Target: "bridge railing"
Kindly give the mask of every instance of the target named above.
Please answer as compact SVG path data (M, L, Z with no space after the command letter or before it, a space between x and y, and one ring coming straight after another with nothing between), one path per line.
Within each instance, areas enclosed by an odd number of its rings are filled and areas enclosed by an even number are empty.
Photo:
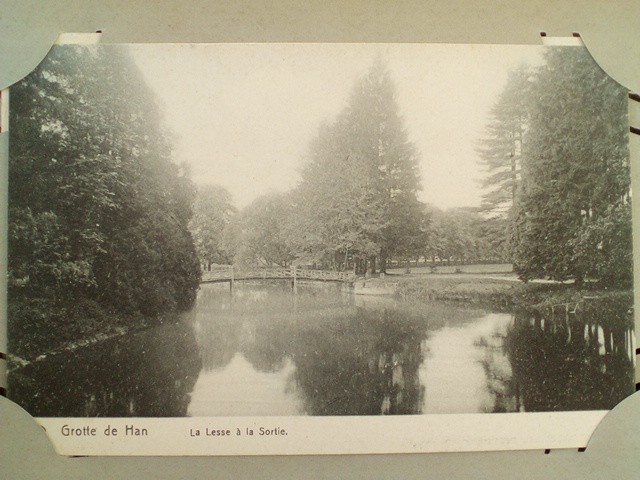
M317 270L297 269L296 274L297 278L304 279L332 280L346 281L351 282L355 280L355 274L352 272L341 272L321 270Z
M231 279L233 274L231 266L228 268L218 268L210 270L204 270L201 277L202 281L221 280Z
M202 281L218 281L262 278L266 279L281 278L285 279L290 278L317 280L322 280L352 282L356 279L354 272L341 272L322 270L302 269L294 267L280 268L269 267L248 269L241 269L234 267L228 267L226 268L218 268L202 272Z

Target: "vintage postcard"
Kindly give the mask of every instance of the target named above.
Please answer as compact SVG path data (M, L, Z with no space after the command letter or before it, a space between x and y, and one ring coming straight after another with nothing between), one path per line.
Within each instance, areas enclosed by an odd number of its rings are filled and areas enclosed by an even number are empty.
M56 45L34 71L4 92L9 124L8 397L29 412L46 430L60 453L70 455L203 455L380 453L565 448L582 448L605 413L635 391L635 369L628 91L603 72L580 43L573 45L536 46L425 44L234 44Z

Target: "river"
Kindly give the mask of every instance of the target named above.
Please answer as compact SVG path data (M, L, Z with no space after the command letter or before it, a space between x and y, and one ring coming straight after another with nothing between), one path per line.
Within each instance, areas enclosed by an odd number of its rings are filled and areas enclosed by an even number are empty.
M49 357L10 373L9 397L35 416L139 416L356 415L462 413L609 409L633 392L633 334L629 326L611 330L603 323L565 312L546 319L519 312L501 312L458 304L419 301L377 296L358 296L334 283L300 284L295 295L287 282L237 282L232 296L227 284L202 284L194 309L162 325Z

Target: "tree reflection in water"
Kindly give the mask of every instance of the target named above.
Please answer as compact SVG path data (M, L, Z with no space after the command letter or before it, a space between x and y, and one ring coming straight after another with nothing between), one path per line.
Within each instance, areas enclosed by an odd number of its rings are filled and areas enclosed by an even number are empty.
M228 365L237 376L243 368L235 356L239 353L257 372L272 374L272 388L282 388L282 373L293 366L285 387L290 409L306 415L366 415L423 413L425 386L419 372L427 353L428 332L446 325L466 325L487 313L481 310L376 297L354 297L352 293L343 293L334 285L320 284L301 286L297 295L293 296L287 283L280 286L248 283L236 288L233 297L218 287L208 287L210 292L200 297L195 327L204 367L203 372L194 391L194 413L215 415L220 411L236 411L224 391L226 382L232 382L235 394L243 396L237 402L248 402L247 411L261 410L265 415L277 414L279 407L271 403L276 397L256 398L265 393L266 376L254 378L261 384L244 386L244 394L237 390L236 380L223 372Z
M633 392L633 347L632 318L624 305L596 300L582 302L576 314L562 308L549 311L522 309L512 314L498 314L453 304L355 296L332 284L299 285L297 295L292 294L289 283L245 284L229 295L228 285L202 286L195 310L181 320L49 357L9 373L10 397L35 416L99 416L274 415L357 415L496 412L608 409Z
M295 377L297 385L303 390L306 410L309 415L356 415L411 414L421 413L422 399L424 387L419 384L418 369L423 359L421 345L426 336L426 324L393 309L373 310L358 306L352 315L344 315L327 324L317 323L301 330L293 356L296 366Z
M242 324L233 315L233 299L230 295L226 295L218 289L204 288L199 291L195 312L194 328L204 371L208 371L226 366L231 360L239 348ZM213 317L217 321L210 321Z
M181 321L168 323L159 327L115 338L73 351L62 353L12 372L9 376L10 398L34 416L71 417L92 417L96 416L117 417L185 417L190 399L190 395L201 367L190 317Z
M561 305L543 310L537 309L521 309L515 312L513 322L502 339L498 333L492 338L485 337L478 342L484 346L485 354L482 362L486 374L488 388L494 398L493 412L512 411L558 411L610 409L634 391L633 319L626 305L609 301L596 299L580 303L574 312L575 305ZM505 352L508 362L503 361Z

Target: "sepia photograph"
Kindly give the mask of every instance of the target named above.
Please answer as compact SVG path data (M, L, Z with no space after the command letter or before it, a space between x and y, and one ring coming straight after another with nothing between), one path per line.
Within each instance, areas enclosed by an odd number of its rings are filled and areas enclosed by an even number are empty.
M635 353L628 91L600 68L583 46L417 44L192 44L56 45L33 72L9 88L8 320L8 397L35 417L249 417L492 414L610 410L634 392Z

